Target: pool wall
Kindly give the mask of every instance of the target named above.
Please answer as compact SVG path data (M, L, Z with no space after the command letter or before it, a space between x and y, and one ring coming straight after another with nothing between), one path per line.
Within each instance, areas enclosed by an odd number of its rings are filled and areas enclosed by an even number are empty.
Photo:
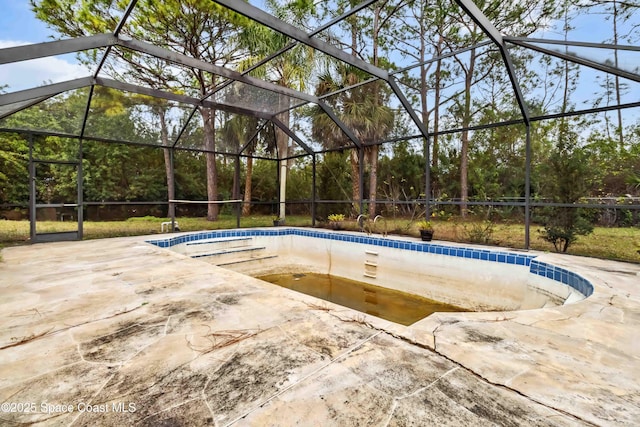
M536 260L535 255L499 250L474 248L423 242L411 239L404 240L344 232L335 232L284 227L269 229L240 229L191 233L147 242L184 253L184 246L189 242L240 237L248 237L279 256L235 270L255 275L299 269L325 273L412 293L475 311L531 309L558 305L582 300L593 292L593 285L582 277L568 270Z

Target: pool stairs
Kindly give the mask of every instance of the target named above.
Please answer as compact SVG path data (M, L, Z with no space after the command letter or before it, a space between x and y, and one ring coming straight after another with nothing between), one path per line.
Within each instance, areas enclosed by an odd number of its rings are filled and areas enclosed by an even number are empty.
M268 253L264 246L258 246L254 244L253 237L233 237L229 238L220 238L201 240L185 243L185 255L198 259L223 267L233 269L234 265L250 263L260 263L266 260L277 257L277 255Z

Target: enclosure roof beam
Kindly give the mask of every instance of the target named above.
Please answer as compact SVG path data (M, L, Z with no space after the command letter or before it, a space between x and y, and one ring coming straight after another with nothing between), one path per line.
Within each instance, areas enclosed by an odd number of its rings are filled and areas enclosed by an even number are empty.
M356 147L361 148L362 144L358 137L354 134L352 130L349 128L342 122L328 105L322 101L319 101L318 105L345 134L353 143Z
M131 0L119 22L116 27L113 34L115 38L118 36L130 14L132 13L133 9L137 3L137 0ZM101 58L94 72L94 77L98 76L111 52L113 46L108 46Z
M503 36L493 24L486 16L476 5L472 0L456 0L456 2L498 47L502 57L509 76L510 81L525 123L528 125L530 121L530 116L529 111L520 87L510 54L505 44Z
M308 34L309 37L312 37L344 19L378 1L379 0L366 0L339 16L327 22ZM243 76L259 67L274 59L298 45L299 42L295 41L288 44L279 50L266 57L242 72ZM228 83L225 83L226 86Z
M500 45L499 49L507 70L512 87L522 115L526 125L528 126L530 123L530 114L529 109L525 101L515 70L509 50L507 49L505 45Z
M114 36L118 36L125 24L130 15L135 7L137 3L137 0L131 0L119 22L116 27L114 31Z
M628 79L636 82L640 82L640 74L628 72L615 67L609 66L590 60L579 57L580 56L570 55L550 49L545 48L535 45L519 41L512 40L512 43L524 47L552 56L592 68L604 72Z
M96 82L93 77L85 77L72 80L38 87L4 94L0 94L0 106L33 99L50 97L66 91L73 90L92 85Z
M628 45L610 44L589 42L553 39L546 39L522 37L506 36L503 37L506 42L519 43L517 42L549 44L557 45L583 47L614 50L633 51L640 52L640 45Z
M283 123L276 117L274 117L270 120L291 138L310 155L314 154L313 150L309 147L292 131Z
M503 36L481 10L477 6L472 0L456 0L456 2L487 35L498 45L504 45Z
M98 84L99 85L116 89L174 101L198 106L201 105L205 107L226 111L237 114L247 115L269 120L273 115L240 107L223 104L212 101L201 101L200 99L159 90L99 77L95 78L91 77L86 77L34 88L5 94L0 94L0 106L18 103L33 99L39 100L32 105L47 98L64 92Z
M270 119L272 115L253 110L222 104L212 101L203 101L199 99L184 95L172 93L156 89L142 87L137 85L99 77L94 80L99 85L120 90L149 96L173 101L193 105L202 105L203 107L226 111L236 114L246 115L266 119Z
M265 127L267 125L268 121L264 121L261 125L255 132L241 148L238 154L241 155L248 147L251 143L253 141L257 138L260 133Z
M425 139L428 139L428 130L425 125L419 117L396 83L395 78L391 77L388 82L391 88L409 115L420 131L422 135Z
M394 76L403 72L411 70L418 67L433 63L437 61L448 58L453 57L466 52L473 49L477 49L493 43L491 40L485 40L485 41L460 49L430 58L430 59L409 65L409 66L392 71L390 74Z
M87 121L90 111L91 104L93 95L95 89L95 85L91 85L93 86L90 86L90 90L88 95L82 122L80 134L80 139L82 139L83 138L85 134Z
M317 102L317 97L310 95L256 78L242 75L241 73L181 54L144 42L137 40L125 40L119 37L116 43L120 46L163 59L185 66L202 70L262 89L311 102Z
M177 136L173 142L172 147L173 148L175 148L184 133L187 129L193 117L198 110L198 106L195 106L191 111L187 119L182 126Z
M325 30L335 24L341 21L374 3L379 0L366 0L348 11L322 25L307 35L311 37ZM242 75L246 75L252 71L276 58L290 50L300 43L296 41L288 44L279 50L264 58L255 64L241 72ZM231 84L232 80L228 80L220 85L204 97L208 98L225 87ZM304 105L304 103L295 106L294 108ZM282 113L283 111L276 113L277 114Z
M229 0L210 0L223 6L255 21L306 45L311 47L384 80L388 80L389 75L387 71L377 67L323 41L310 36L303 31L243 1Z
M15 107L8 110L0 114L0 119L2 119L23 110L35 105L45 100L50 98L52 96L45 96L47 97L38 98L19 103Z
M70 53L97 48L101 48L114 45L118 39L112 34L97 34L99 35L81 37L70 39L46 42L0 49L0 64L11 63Z

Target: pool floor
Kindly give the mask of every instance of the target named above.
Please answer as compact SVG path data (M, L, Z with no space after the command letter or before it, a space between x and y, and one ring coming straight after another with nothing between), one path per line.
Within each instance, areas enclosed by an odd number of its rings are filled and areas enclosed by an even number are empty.
M408 326L436 312L463 312L467 310L454 306L411 294L340 277L316 273L285 273L260 276L259 279L290 289L347 307L368 314L397 323Z
M319 308L317 299L147 244L146 236L138 237L41 244L1 249L0 271L0 396L2 425L120 426L124 425L309 426L373 425L377 426L506 425L531 426L635 426L640 418L640 265L553 254L539 254L540 260L578 272L594 284L594 294L581 302L560 307L514 312L468 313L436 313L407 327L332 304Z

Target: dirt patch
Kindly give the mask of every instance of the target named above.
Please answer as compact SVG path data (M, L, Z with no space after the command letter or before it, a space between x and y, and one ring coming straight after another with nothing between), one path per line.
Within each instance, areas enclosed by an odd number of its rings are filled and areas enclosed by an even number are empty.
M68 425L71 418L77 415L77 404L81 402L88 402L113 371L110 367L93 365L88 363L77 363L53 371L8 388L4 388L0 394L0 402L31 402L35 404L36 413L26 411L3 413L0 419L0 425L31 425L31 423L44 422L48 425L53 424ZM49 405L74 405L72 413L61 410L60 407L50 409ZM68 381L68 378L76 378L73 382Z
M407 343L401 342L385 334L380 334L353 352L345 359L344 363L355 374L372 387L393 397L409 394L434 382L445 373L454 367L452 363L436 353L415 347Z
M312 365L321 360L320 356L292 343L283 336L271 330L260 334L244 341L236 354L211 375L211 379L205 391L205 395L213 412L222 420L229 422L289 385L293 378L302 376L302 372L306 366Z
M369 337L373 334L372 330L357 323L343 322L336 323L331 316L320 312L315 314L315 319L302 319L286 323L282 327L292 338L297 340L304 345L319 353L326 355L331 359L336 357L357 343ZM315 333L308 333L313 330Z
M512 391L496 388L481 380L465 370L460 369L438 381L433 388L443 394L447 398L439 401L442 403L447 402L445 407L456 408L458 413L471 412L477 423L486 425L490 424L515 427L524 426L547 426L566 425L571 423L559 413L536 403ZM436 402L425 395L422 400L428 405L428 401Z
M99 337L80 345L80 351L84 359L90 361L115 363L124 361L132 356L141 349L145 347L164 333L164 321L160 323L156 321L154 322L140 323L127 322L123 326L114 333Z
M151 304L149 307L149 311L156 315L163 316L171 316L189 311L198 309L202 306L199 304L195 304L191 302L183 300L172 301L166 302L162 304Z
M217 300L221 303L228 305L235 305L239 304L240 299L238 295L224 295L217 298Z
M186 363L164 372L154 373L147 371L148 366L141 366L140 370L116 373L99 395L92 400L92 404L109 407L109 412L98 414L85 413L81 415L74 425L92 426L98 424L102 426L143 425L205 425L209 423L193 424L189 420L205 420L212 417L203 401L199 399L208 377L202 372L192 370ZM184 412L176 409L181 406L182 402L190 402L198 399L202 405L198 413ZM128 409L132 404L136 411L115 411L111 408L115 405L124 404L124 408ZM188 404L183 409L196 409Z
M482 342L487 343L496 343L500 342L504 340L503 338L486 334L476 330L465 328L465 330L467 337L467 341L471 342L482 343Z

